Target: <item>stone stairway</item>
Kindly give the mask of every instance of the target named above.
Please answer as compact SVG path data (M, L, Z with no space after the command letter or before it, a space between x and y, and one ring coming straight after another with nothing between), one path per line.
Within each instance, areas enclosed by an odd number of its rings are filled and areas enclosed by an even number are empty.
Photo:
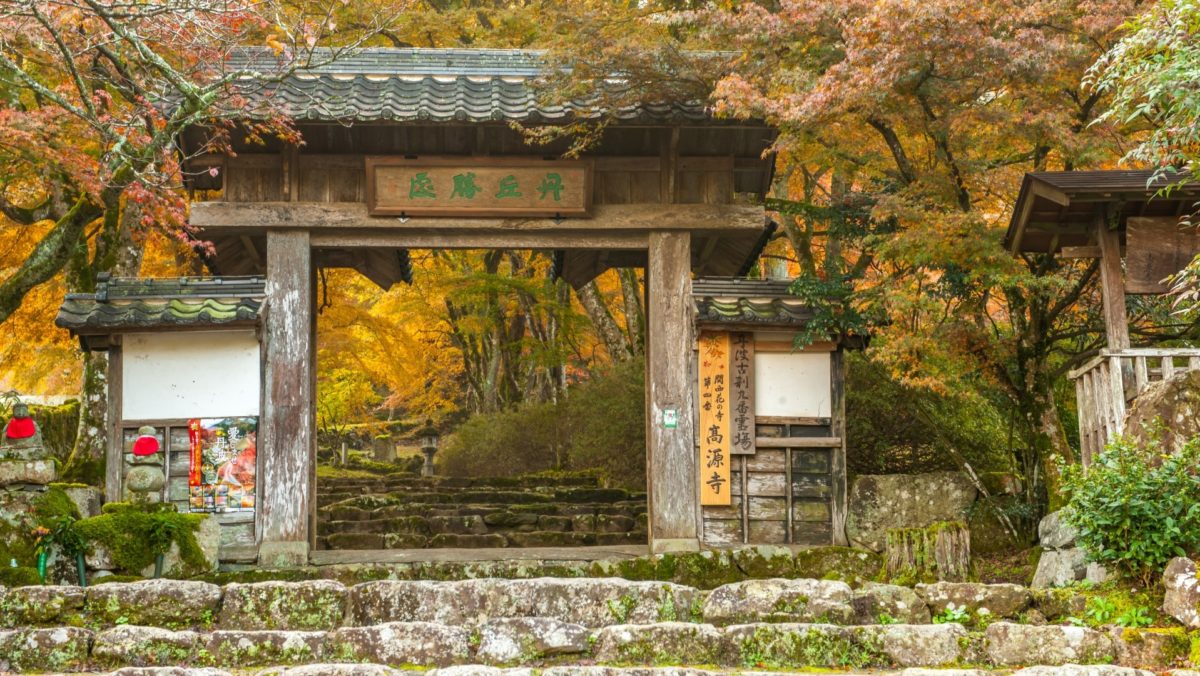
M645 545L646 541L646 494L599 487L594 477L533 477L480 479L422 478L409 475L383 475L370 478L326 478L318 480L318 549L363 550L441 548L470 548Z
M0 671L116 671L120 673L209 673L377 674L435 669L444 674L532 673L726 673L731 671L900 670L916 675L930 668L955 668L957 673L1010 672L1025 674L1145 674L1187 666L1189 639L1183 628L1099 629L1058 624L1072 608L1060 595L1034 593L1020 586L942 583L911 588L869 583L856 589L837 581L768 579L733 583L707 591L671 583L629 581L617 578L541 578L518 580L488 578L457 581L375 581L349 586L330 580L216 585L197 581L150 580L88 587L46 586L3 589L0 610ZM966 623L933 623L953 603Z

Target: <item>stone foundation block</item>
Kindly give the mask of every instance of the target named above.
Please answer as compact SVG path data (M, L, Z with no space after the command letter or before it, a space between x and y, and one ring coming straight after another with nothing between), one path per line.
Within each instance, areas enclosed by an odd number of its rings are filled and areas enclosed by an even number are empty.
M490 621L482 626L476 657L479 661L491 664L520 663L549 656L586 653L589 649L591 634L584 626L549 618L509 618Z
M428 518L428 525L430 532L438 534L451 534L474 535L485 534L489 531L482 517L475 515L467 516L437 516Z
M849 628L857 644L873 651L878 650L889 658L893 666L904 667L934 667L963 662L967 632L960 624L949 623L945 624L903 624L866 626Z
M784 622L820 622L851 623L855 614L849 604L852 594L849 585L843 582L806 579L797 580L779 579L740 581L718 587L708 595L703 605L702 613L704 621L718 625L767 621Z
M853 610L855 624L879 624L885 615L892 622L904 624L929 624L931 620L930 611L925 602L909 587L888 584L866 583L859 589L853 591L849 603Z
M5 486L13 484L30 484L45 485L57 481L57 473L53 461L49 459L26 460L20 459L0 459L0 486Z
M350 625L363 626L392 621L430 621L453 625L475 625L491 619L511 617L543 617L592 628L617 623L645 623L687 617L699 594L698 590L670 583L630 581L616 578L477 579L452 582L413 581L377 581L356 585L350 589L348 615Z
M90 630L73 627L47 628L0 631L0 672L17 671L47 671L51 672L78 671L88 662L89 647L94 635Z
M1031 586L1037 588L1057 587L1066 586L1085 579L1088 571L1088 563L1086 554L1080 547L1061 550L1047 550L1043 552L1034 575Z
M233 676L228 672L220 669L196 667L125 667L112 672L107 676Z
M329 630L341 625L346 610L347 590L341 583L329 580L313 580L298 582L264 582L248 584L233 583L226 585L218 625L224 629L261 630Z
M951 605L969 610L973 615L987 614L993 617L1004 618L1014 618L1030 607L1033 601L1032 592L1025 587L1013 584L992 584L939 582L934 584L918 584L915 589L916 593L921 596L932 614L936 615L946 610Z
M215 620L221 600L221 588L216 585L197 581L155 579L126 583L115 583L92 586L86 589L86 605L90 618L103 625L128 624L174 628L208 626Z
M414 673L408 670L400 670L377 664L346 664L326 663L262 670L256 676L398 676ZM444 670L433 670L428 674L445 674Z
M156 627L122 625L101 632L96 636L92 651L93 661L113 666L171 666L189 663L193 657L198 641L198 634L192 631L173 631Z
M207 654L205 659L216 665L233 667L262 666L319 662L324 658L326 633L318 631L240 631L219 630L206 635L203 646Z
M857 669L889 665L890 659L883 652L873 647L860 645L848 627L827 624L787 623L769 624L756 623L729 626L725 631L725 639L732 657L729 663L748 669L759 668L792 668Z
M1154 672L1135 669L1127 667L1108 665L1084 665L1068 664L1059 666L1037 666L1021 669L1013 672L1013 676L1153 676Z
M1165 591L1163 611L1191 629L1200 629L1200 581L1197 577L1197 568L1195 562L1188 558L1176 557L1169 562L1163 574L1163 584Z
M1000 622L988 626L985 632L988 659L997 666L1010 666L1030 664L1037 664L1057 666L1072 663L1111 663L1116 657L1114 645L1110 637L1102 632L1082 627L1064 626L1031 626Z
M429 547L434 548L500 548L508 546L508 541L504 536L496 533L488 534L462 534L440 533L430 538Z
M1186 665L1190 647L1190 642L1185 629L1180 627L1162 628L1124 628L1116 627L1111 630L1111 635L1116 648L1117 664L1124 666L1157 669Z
M427 622L391 622L367 627L350 627L338 629L329 635L327 645L328 656L339 661L365 661L391 665L444 666L468 661L470 654L469 634L465 628Z
M683 622L666 622L651 624L627 624L607 626L597 631L594 636L594 656L600 662L631 663L647 665L706 664L726 664L729 660L727 645L720 630L709 624L699 624Z
M0 602L0 625L9 628L21 628L40 625L68 625L79 624L86 598L84 589L76 586L62 586L50 585L17 587L7 590Z
M1042 614L1049 621L1060 621L1070 617L1082 617L1086 611L1087 597L1070 589L1036 589L1032 591L1034 602L1034 608Z

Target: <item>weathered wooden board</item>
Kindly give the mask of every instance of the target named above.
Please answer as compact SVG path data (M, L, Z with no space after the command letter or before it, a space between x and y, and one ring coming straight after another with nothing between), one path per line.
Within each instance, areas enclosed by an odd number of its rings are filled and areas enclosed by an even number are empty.
M803 545L828 545L833 543L833 535L832 526L828 523L798 522L793 525L792 544Z
M1181 228L1178 217L1131 217L1127 219L1126 242L1126 292L1136 294L1154 294L1165 293L1168 289L1165 279L1183 269L1200 251L1200 228L1193 227Z
M546 160L524 157L425 157L414 159L390 156L366 157L368 209L373 216L399 215L430 216L466 215L471 216L585 216L590 212L592 193L592 162L588 160Z
M699 493L696 482L697 470L694 373L690 369L693 342L690 264L690 234L686 232L651 232L649 241L646 289L648 321L647 344L647 397L649 516L651 547L656 550L676 546L697 546L699 542Z
M747 462L746 466L749 471L756 472L776 472L781 474L786 471L786 455L784 449L762 449L753 455L746 458Z
M732 333L730 338L731 344L729 374L731 381L731 454L752 455L756 452L755 441L756 434L755 419L754 382L754 334L747 332Z
M826 449L797 449L792 452L793 464L793 471L800 473L827 473L831 472L830 451Z
M824 498L832 495L831 479L829 475L809 475L793 474L793 495L798 498L803 497L817 497Z
M748 518L752 521L758 520L785 521L787 517L787 498L764 497L750 496L748 507Z
M309 237L307 231L272 231L268 234L266 295L264 324L265 340L264 409L259 448L261 494L258 501L262 528L260 555L265 565L297 565L307 563L315 435L312 379L314 367L312 262Z
M748 531L748 541L757 544L786 544L786 521L750 521Z
M831 513L829 501L819 500L813 500L811 501L798 501L793 504L793 518L795 522L831 522Z
M748 492L750 496L771 497L785 497L787 493L787 484L786 475L775 473L748 473Z
M736 545L742 543L742 520L706 519L703 525L704 530L703 539L705 544L709 546L719 546Z
M701 332L698 340L699 360L699 436L700 442L699 473L701 505L730 505L730 455L731 399L729 370L730 336L729 332Z

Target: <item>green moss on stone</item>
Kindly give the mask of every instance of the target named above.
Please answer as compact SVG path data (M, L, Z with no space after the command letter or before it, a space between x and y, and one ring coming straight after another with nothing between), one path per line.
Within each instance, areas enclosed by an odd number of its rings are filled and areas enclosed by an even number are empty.
M201 523L206 515L176 513L172 505L146 505L127 503L107 503L99 516L79 520L74 526L86 541L104 546L118 570L128 574L137 574L154 563L157 555L167 553L172 543L178 547L180 558L185 566L194 570L204 570L207 566L204 554L196 538Z
M881 578L883 568L883 558L878 554L868 550L836 546L827 546L803 550L794 554L794 578L829 579L841 580L854 585Z

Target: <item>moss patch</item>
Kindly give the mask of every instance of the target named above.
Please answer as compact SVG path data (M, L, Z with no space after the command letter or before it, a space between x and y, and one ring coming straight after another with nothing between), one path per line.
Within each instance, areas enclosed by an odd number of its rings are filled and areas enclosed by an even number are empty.
M154 563L157 556L166 553L173 544L177 545L182 562L188 567L198 570L206 569L205 558L196 538L196 534L205 515L176 513L172 505L142 505L130 503L110 503L105 505L102 515L76 521L75 528L85 540L102 546L108 551L117 570L127 574L137 574Z

